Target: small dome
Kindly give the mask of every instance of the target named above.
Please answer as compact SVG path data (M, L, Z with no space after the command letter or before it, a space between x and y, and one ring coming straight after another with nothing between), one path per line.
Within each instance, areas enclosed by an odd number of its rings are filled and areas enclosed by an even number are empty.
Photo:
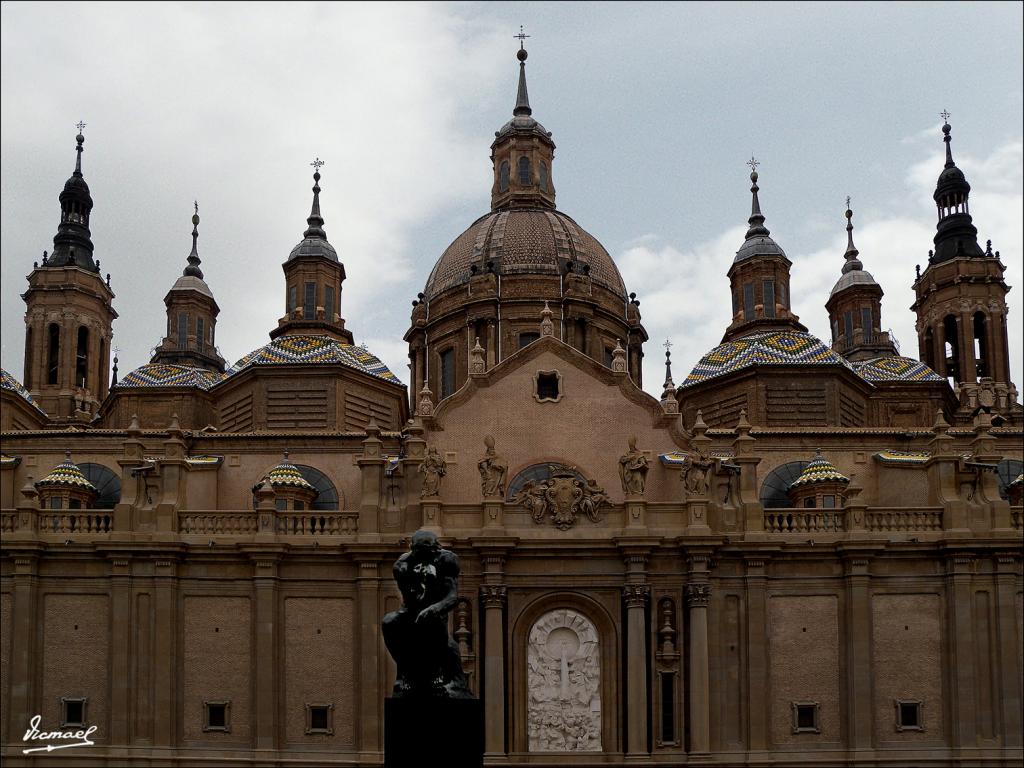
M191 387L206 391L225 377L223 374L197 367L174 364L150 363L133 370L117 382L114 389L172 387Z
M63 189L64 193L72 193L89 195L90 193L89 186L81 175L75 174L68 178Z
M432 299L447 289L470 282L473 264L484 270L489 262L501 275L526 274L562 274L566 262L574 261L576 270L588 274L592 280L617 294L624 302L627 298L624 282L613 260L601 243L563 212L537 209L513 209L488 213L477 220L448 247L431 272L424 291L427 299Z
M296 488L316 494L316 488L306 480L295 465L290 462L286 454L280 463L269 472L267 478L273 488L287 487Z
M396 384L402 383L378 358L363 347L350 345L327 336L299 335L284 335L243 357L229 369L228 375L234 375L252 366L283 365L342 365Z
M835 483L848 484L850 480L839 472L833 464L822 456L819 450L812 461L804 468L799 477L790 484L789 489L820 483Z
M738 338L720 345L703 356L684 381L681 387L689 387L745 368L762 365L773 366L841 366L852 370L850 364L841 356L835 353L818 338L808 333L787 330L761 332Z
M532 133L550 141L552 134L545 129L543 125L529 115L516 115L502 126L495 134L496 140L500 139L513 132Z
M932 382L945 380L924 363L914 359L898 356L888 356L860 362L854 364L854 370L863 379L869 382L892 381L910 382L919 381Z
M769 236L759 236L749 238L742 244L735 257L734 263L740 262L755 256L776 255L786 257L784 250Z
M830 296L834 295L839 292L854 285L871 285L878 286L878 284L870 273L861 269L855 269L844 272L839 279L830 292Z
M213 299L212 291L202 278L187 274L179 277L173 285L171 291L180 290L194 290Z
M289 260L302 257L322 257L336 262L340 261L335 249L326 239L314 236L310 237L306 237L301 241L292 249L288 258Z
M97 489L84 475L79 467L72 461L69 453L65 459L43 478L35 483L36 488L63 486L77 488L95 493Z

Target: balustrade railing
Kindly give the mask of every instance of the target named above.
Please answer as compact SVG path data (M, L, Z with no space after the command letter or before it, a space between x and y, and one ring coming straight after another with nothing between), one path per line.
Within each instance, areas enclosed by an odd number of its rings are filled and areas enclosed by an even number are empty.
M795 508L769 508L764 511L766 531L777 533L838 532L845 532L845 511L841 509Z
M865 528L869 531L889 532L916 531L942 531L942 508L897 508L895 509L873 509L865 511Z
M352 512L324 511L294 512L290 511L285 513L278 512L276 516L276 532L283 535L344 535L357 533L358 527L358 513Z
M38 529L40 533L109 533L114 529L113 514L111 510L41 510L38 514Z
M258 520L256 511L221 512L217 510L208 512L190 512L179 514L179 532L183 534L252 534L257 532L258 526Z

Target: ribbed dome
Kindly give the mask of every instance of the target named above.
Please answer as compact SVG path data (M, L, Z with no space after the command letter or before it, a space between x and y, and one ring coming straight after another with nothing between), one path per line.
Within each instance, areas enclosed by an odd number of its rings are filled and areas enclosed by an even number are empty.
M544 274L557 275L564 272L566 262L573 260L576 272L589 275L594 282L616 293L625 301L626 291L621 275L604 247L570 217L558 211L531 209L513 209L489 213L477 220L449 246L432 271L425 288L426 299L432 299L447 289L470 282L472 265L485 272L489 263L497 273L504 276L520 274Z
M835 294L853 285L879 285L870 273L861 269L844 272L841 276L830 292L830 296Z

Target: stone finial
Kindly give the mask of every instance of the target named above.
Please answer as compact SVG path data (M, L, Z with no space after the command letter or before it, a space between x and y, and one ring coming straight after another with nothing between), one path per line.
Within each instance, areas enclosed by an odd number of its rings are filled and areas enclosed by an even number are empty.
M432 393L425 380L422 389L420 390L416 413L419 417L428 417L433 415L434 405L432 398Z
M167 428L167 432L171 438L180 438L184 435L180 425L179 417L177 413L172 413L171 420Z
M271 484L269 476L265 475L254 491L257 501L257 508L271 509L275 507L275 492Z
M485 357L485 351L481 345L479 337L476 337L474 346L470 352L469 373L474 376L478 376L484 374L486 370Z
M702 410L698 409L693 426L693 431L696 436L704 436L709 426L704 421L702 415Z
M541 337L552 336L554 335L554 325L552 319L553 314L549 307L547 299L541 314L542 318L540 326L540 333Z
M952 445L955 439L947 433L950 426L945 419L941 410L937 410L936 419L932 429L934 436L930 442L929 446L933 456L944 455L948 455L952 453Z
M137 437L141 435L141 429L138 415L133 413L131 417L130 423L127 429L128 434L133 437Z
M364 430L366 433L368 439L373 438L379 438L381 431L380 427L377 423L372 413L371 414L369 420Z
M623 375L627 373L626 351L622 348L620 340L617 339L615 348L612 353L612 369L613 373Z
M746 409L741 409L739 418L735 428L736 435L733 441L733 451L736 456L748 456L756 439L750 435L752 426L747 417Z
M945 419L941 410L937 410L936 417L932 430L935 434L940 435L945 434L948 430L950 426L948 422Z

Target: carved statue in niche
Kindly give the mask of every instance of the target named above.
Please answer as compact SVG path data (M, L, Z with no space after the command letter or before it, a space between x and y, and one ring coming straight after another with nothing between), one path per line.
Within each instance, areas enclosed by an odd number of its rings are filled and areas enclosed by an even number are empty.
M486 449L484 457L478 463L478 467L481 477L483 498L502 497L505 491L504 481L508 468L505 460L496 453L494 437L488 434L484 440Z
M424 475L421 493L421 498L438 497L441 479L446 474L446 463L435 447L430 447L426 456L419 467L419 472Z
M629 439L629 451L619 459L619 471L623 492L628 496L643 495L645 488L645 479L649 468L646 456L636 448L637 437L632 435Z
M459 559L453 552L441 548L436 536L429 531L419 530L412 537L410 551L399 557L393 568L394 578L403 598L403 606L385 615L382 622L382 632L387 649L397 664L397 676L393 691L393 697L425 697L471 698L461 663L460 647L448 633L448 614L458 601Z
M599 522L601 508L609 499L603 488L592 480L582 481L574 469L567 467L549 466L550 476L547 480L528 480L510 501L514 504L521 505L529 511L535 523L542 524L548 515L559 530L565 530L573 526L579 514L584 514L593 522Z
M712 469L714 465L713 459L699 451L687 455L681 478L684 486L684 500L688 497L706 497L711 481Z
M528 720L528 748L530 752L600 752L601 746L600 650L597 633L592 623L580 613L570 609L559 609L543 615L534 625L529 634L527 654Z

